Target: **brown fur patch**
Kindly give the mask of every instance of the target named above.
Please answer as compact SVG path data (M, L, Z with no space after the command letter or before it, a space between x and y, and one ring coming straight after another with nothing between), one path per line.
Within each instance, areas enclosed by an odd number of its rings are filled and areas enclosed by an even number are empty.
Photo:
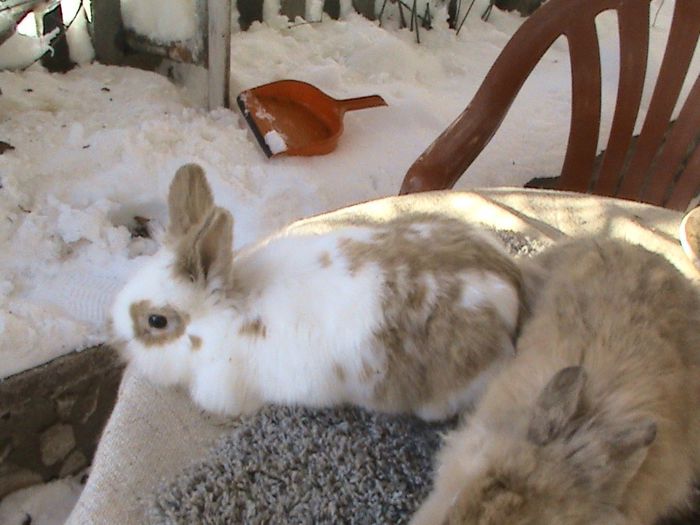
M333 372L336 378L341 382L345 382L346 378L346 373L343 367L337 363L336 362L333 366Z
M473 227L457 219L426 217L423 223L411 215L396 218L376 228L376 232L370 241L366 242L345 238L339 240L339 248L349 261L350 272L360 271L367 263L377 263L385 270L394 270L401 266L405 267L411 275L415 276L422 273L434 273L453 274L470 269L478 269L495 273L512 282L518 290L521 286L520 271L514 262L482 237ZM416 226L431 228L430 232L422 236L415 231Z
M376 373L370 364L363 360L362 364L362 368L359 376L360 382L365 383L369 383L375 377Z
M325 251L319 256L319 263L322 269L323 268L327 268L331 266L332 262L331 256L329 252Z
M192 351L196 351L195 352L200 350L202 345L202 341L201 337L194 335L189 335L190 340L192 345Z
M238 334L246 336L260 338L265 338L267 334L267 328L262 319L258 318L253 320L245 323L240 326Z
M386 372L375 388L374 398L389 410L409 410L420 403L428 404L445 401L450 393L455 393L467 387L469 382L501 356L508 331L495 309L490 307L474 310L445 306L436 308L436 313L426 320L417 315L415 330L405 330L411 322L411 315L408 311L398 322L402 328L385 324L381 329L375 332L375 343L387 356Z
M210 211L214 204L212 193L202 168L195 164L186 164L178 169L171 183L168 196L169 212L169 233L176 237L183 235L201 220Z
M189 316L185 313L181 313L169 306L159 307L153 305L150 301L145 300L131 305L130 310L135 336L139 340L146 346L158 346L166 344L175 340L184 334L187 325L189 321ZM149 315L161 315L167 318L167 326L162 329L157 329L150 326L148 322Z
M207 216L197 228L192 228L178 241L176 252L177 256L174 269L176 276L193 282L197 281L202 282L214 276L220 277L224 285L228 285L231 279L232 257L232 241L233 219L229 212L221 208L216 207Z
M507 338L515 338L494 307L487 304L479 308L467 308L461 305L464 283L459 275L468 272L493 274L512 284L522 304L524 292L521 273L513 259L483 238L481 233L460 220L430 217L421 222L410 216L396 218L377 228L371 240L365 242L344 237L338 243L341 253L346 257L351 274L359 273L367 264L377 264L383 272L385 280L382 301L384 321L374 334L374 346L386 357L386 366L374 392L378 408L389 410L410 410L419 404L443 401L449 392L456 392L467 387L469 382L502 354ZM436 288L433 293L424 277L430 277ZM361 380L366 378L363 370Z

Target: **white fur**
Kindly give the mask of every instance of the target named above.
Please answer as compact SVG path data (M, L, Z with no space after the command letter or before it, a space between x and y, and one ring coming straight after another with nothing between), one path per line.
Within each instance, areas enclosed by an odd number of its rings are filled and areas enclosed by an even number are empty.
M478 309L487 305L494 307L510 331L514 330L518 319L519 301L518 294L511 282L491 272L471 271L464 273L460 276L465 283L461 299L462 306L469 309Z
M258 276L257 282L251 282L250 294L256 296L254 316L262 319L267 329L266 338L249 341L249 354L253 357L254 375L266 400L281 403L304 403L314 405L344 401L349 392L340 392L332 371L334 364L341 364L350 371L360 369L363 358L370 360L369 338L381 318L379 292L382 281L381 273L375 265L368 265L351 276L346 264L338 250L338 239L356 237L360 232L343 231L322 236L282 237L273 240L264 248L236 262L244 282L250 276ZM330 253L331 263L326 269L319 266L319 255L324 252ZM261 268L269 270L260 275Z
M379 295L383 275L375 265L367 265L351 276L338 248L338 240L351 237L357 239L368 232L353 230L322 236L278 237L267 241L257 250L251 250L236 259L235 270L237 277L246 283L246 295L250 298L244 315L237 314L234 308L220 308L224 298L211 295L184 281L173 282L171 269L175 256L167 248L158 253L120 292L113 306L114 332L118 339L128 341L127 352L130 359L150 380L160 384L182 383L188 385L195 400L208 411L237 413L236 388L222 389L226 384L250 390L267 402L325 405L347 401L366 402L372 388L353 382L343 391L333 373L333 367L341 363L349 379L359 376L363 362L373 364L378 370L381 365L370 351L369 338L381 318ZM157 305L168 305L192 316L185 335L166 347L146 347L135 339L129 306L143 300L148 300ZM238 334L242 325L257 319L265 325L265 338ZM199 336L203 342L202 348L193 353L190 335ZM326 268L320 266L319 257L322 252L330 253L331 265Z

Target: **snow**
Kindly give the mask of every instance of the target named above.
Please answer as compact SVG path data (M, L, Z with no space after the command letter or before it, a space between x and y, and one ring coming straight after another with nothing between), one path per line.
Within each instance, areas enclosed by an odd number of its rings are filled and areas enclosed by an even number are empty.
M306 0L305 19L308 21L321 21L322 19L324 3L324 0Z
M340 21L296 25L290 28L258 23L232 37L232 93L285 77L310 82L338 99L380 93L390 105L345 115L345 130L335 153L318 157L265 157L237 110L204 111L205 76L193 66L177 66L173 72L185 87L178 87L162 75L126 68L86 65L63 75L51 75L36 67L22 73L0 72L0 139L15 147L0 156L0 327L0 379L69 352L107 340L106 313L112 297L132 271L157 249L166 221L166 191L176 168L187 162L198 162L206 169L220 204L230 209L236 219L234 241L238 248L293 220L360 201L395 194L409 165L468 103L498 53L522 19L494 10L488 23L478 18L488 0L479 0L459 36L446 27L444 9L436 15L433 31L422 31L420 45L411 31L379 26L351 12ZM526 83L499 132L457 187L521 185L532 177L557 174L563 158L569 125L570 83L566 42L557 41ZM600 19L604 71L614 79L617 62L614 20ZM673 5L667 1L652 34L651 71L658 67ZM133 236L137 217L142 217L153 238ZM615 82L605 85L604 105L609 109L614 102ZM172 29L178 27L176 11L187 3L171 3Z
M4 525L58 525L64 523L83 489L81 481L85 475L82 473L70 478L66 478L14 492L3 499L0 503L0 522Z
M167 3L160 0L121 0L121 12L124 24L128 28L139 34L148 35L155 41L167 43L172 41L187 40L194 37L197 21L194 0L168 0Z
M18 32L14 34L0 46L0 67L10 69L14 69L23 67L39 59L44 53L50 49L50 41L58 31L57 29L50 34L40 38L25 35Z
M285 138L283 134L275 130L266 133L264 137L265 142L273 155L283 152L287 150L287 146Z
M16 33L5 43L0 48L0 69L21 69L32 65L45 53L52 50L52 42L60 30L56 29L49 34L41 36L37 34L37 21L34 13L30 12L18 25ZM65 37L69 46L71 59L78 64L87 64L94 58L94 51L87 28L87 16L85 6L90 3L80 0L61 0L63 21L67 28Z
M85 7L89 7L90 3L83 0L61 0L62 14L62 18L65 25L68 26L66 37L70 52L71 59L78 64L85 64L90 62L95 56L94 49L90 40L88 30L88 18Z

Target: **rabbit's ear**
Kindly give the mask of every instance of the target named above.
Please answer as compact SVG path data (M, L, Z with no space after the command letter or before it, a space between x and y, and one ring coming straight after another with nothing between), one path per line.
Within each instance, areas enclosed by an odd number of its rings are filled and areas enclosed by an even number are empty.
M564 444L561 452L575 473L593 489L604 495L607 500L615 504L619 501L630 481L636 474L646 458L649 447L655 439L657 428L655 423L647 418L629 421L595 422L588 426L583 426Z
M643 419L629 423L621 423L619 427L612 425L611 429L605 433L604 439L610 451L611 460L624 461L641 449L646 449L652 444L656 437L657 427L653 421L648 419Z
M198 164L186 164L178 169L171 183L168 197L169 211L169 234L176 238L183 236L195 225L199 223L210 211L215 206L211 190L203 170Z
M183 239L178 247L177 268L178 273L184 274L192 281L210 282L215 278L221 279L221 286L227 286L230 277L232 261L233 218L229 212L219 207L215 207L204 220L199 228L194 230Z
M609 492L612 497L617 499L621 498L629 482L636 474L646 458L649 447L654 442L657 432L657 426L652 420L645 419L623 424L617 423L618 427L613 426L611 431L603 438L606 445L608 464L614 467L611 476L603 486L603 490Z
M565 368L556 373L540 394L536 402L528 431L528 439L535 444L542 446L547 444L558 437L577 412L586 378L585 370L579 366Z

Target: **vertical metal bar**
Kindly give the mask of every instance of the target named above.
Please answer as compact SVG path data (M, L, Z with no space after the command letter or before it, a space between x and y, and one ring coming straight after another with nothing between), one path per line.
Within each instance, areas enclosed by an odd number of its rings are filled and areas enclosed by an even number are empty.
M231 9L230 0L207 0L208 20L208 105L210 110L220 107L230 107L229 94L230 64Z

